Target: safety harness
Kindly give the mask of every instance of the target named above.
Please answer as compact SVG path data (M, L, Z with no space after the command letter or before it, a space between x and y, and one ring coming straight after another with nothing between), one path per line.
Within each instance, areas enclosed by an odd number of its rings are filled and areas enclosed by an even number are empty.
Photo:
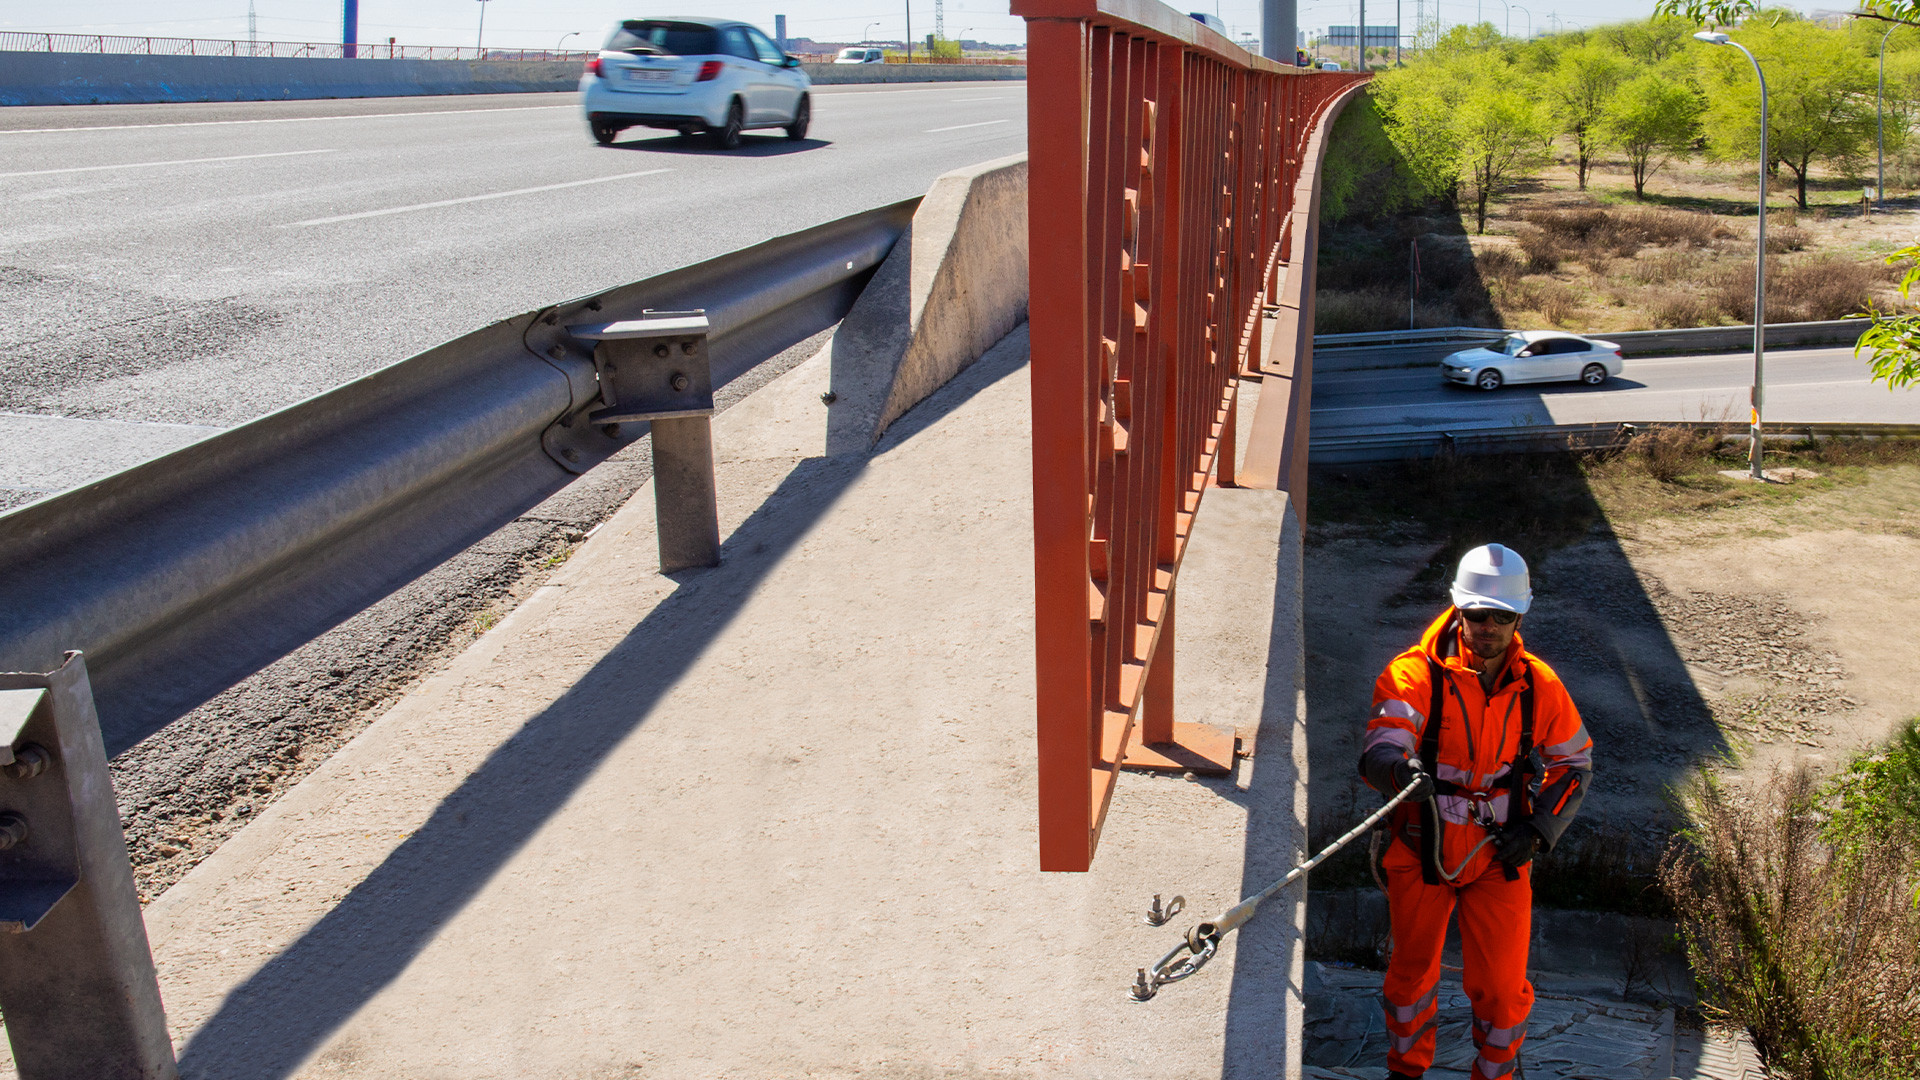
M1533 784L1544 768L1538 750L1534 745L1534 683L1529 664L1523 660L1521 677L1526 681L1521 694L1521 725L1516 756L1505 779L1509 797L1507 823L1531 820ZM1452 883L1442 868L1442 832L1444 825L1438 808L1437 795L1463 796L1477 803L1486 801L1494 792L1475 790L1434 775L1433 780L1435 798L1426 800L1417 846L1404 828L1400 831L1401 838L1415 848L1421 861L1423 881L1430 886ZM1443 666L1427 656L1432 692L1430 705L1421 735L1419 757L1430 770L1437 770L1447 674ZM1516 868L1503 864L1507 880L1517 880L1519 873ZM1467 721L1463 703L1463 723Z

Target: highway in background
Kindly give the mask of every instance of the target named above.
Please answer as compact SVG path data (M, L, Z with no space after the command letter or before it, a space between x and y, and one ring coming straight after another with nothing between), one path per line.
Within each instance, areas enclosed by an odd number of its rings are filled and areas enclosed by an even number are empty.
M0 109L0 509L85 481L323 391L504 317L676 268L869 208L922 194L941 172L1025 150L1025 83L977 82L880 88L816 87L812 132L797 143L777 131L751 133L737 152L636 128L609 149L593 145L573 94Z
M1754 358L1750 352L1681 357L1627 358L1623 374L1596 388L1574 383L1511 385L1489 392L1441 383L1437 360L1418 367L1316 372L1312 388L1312 433L1315 438L1372 433L1626 421L1746 421ZM1766 360L1767 400L1765 421L1782 426L1795 422L1920 423L1920 390L1891 391L1869 380L1866 364L1848 347L1769 350Z

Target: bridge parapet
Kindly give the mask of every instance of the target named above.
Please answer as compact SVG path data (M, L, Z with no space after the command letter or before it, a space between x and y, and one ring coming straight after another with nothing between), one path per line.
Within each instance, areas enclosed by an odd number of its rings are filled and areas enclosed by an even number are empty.
M1129 763L1181 768L1221 764L1217 738L1172 719L1175 580L1210 476L1233 482L1238 378L1262 369L1262 315L1287 253L1288 224L1310 139L1330 107L1367 76L1309 72L1254 56L1196 21L1151 0L1016 0L1012 11L1028 20L1031 308L1037 642L1040 862L1043 870L1084 871L1091 863L1120 767Z

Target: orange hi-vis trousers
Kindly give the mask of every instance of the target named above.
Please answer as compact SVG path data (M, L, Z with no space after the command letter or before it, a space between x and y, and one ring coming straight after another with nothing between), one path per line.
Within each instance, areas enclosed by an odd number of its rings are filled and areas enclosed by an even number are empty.
M1396 840L1384 858L1391 919L1392 951L1382 990L1389 1039L1388 1068L1412 1076L1422 1075L1434 1060L1437 988L1448 919L1457 909L1463 960L1463 988L1472 1005L1474 1042L1478 1052L1470 1075L1478 1080L1498 1080L1513 1073L1535 994L1526 976L1531 914L1530 866L1522 869L1519 880L1509 881L1489 850L1480 851L1453 885L1425 885L1417 855Z

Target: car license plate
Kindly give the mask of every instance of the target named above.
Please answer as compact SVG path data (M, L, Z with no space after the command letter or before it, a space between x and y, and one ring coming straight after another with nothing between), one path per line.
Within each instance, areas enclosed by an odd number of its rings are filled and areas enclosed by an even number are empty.
M648 82L665 82L671 80L672 74L671 70L659 69L631 68L626 71L627 81Z

